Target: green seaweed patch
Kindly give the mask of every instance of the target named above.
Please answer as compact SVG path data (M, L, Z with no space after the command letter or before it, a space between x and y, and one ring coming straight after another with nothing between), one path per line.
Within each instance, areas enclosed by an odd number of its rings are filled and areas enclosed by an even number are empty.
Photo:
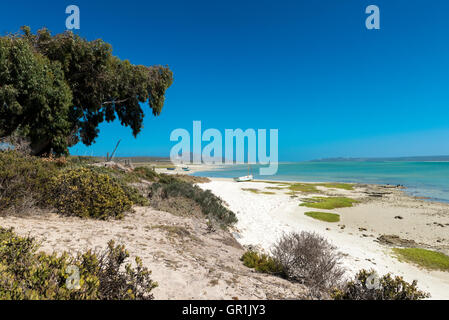
M434 270L449 271L449 256L442 253L430 250L419 248L394 248L393 251L396 255L399 260L403 260L415 264L424 268Z
M352 207L354 203L358 203L358 201L350 198L344 197L315 197L308 199L303 199L304 202L299 205L311 208L324 209L331 210L337 208Z
M289 186L289 189L294 192L313 193L320 193L320 191L315 187L317 186L313 184L303 183L296 183Z
M306 212L305 215L318 220L332 223L341 221L340 220L340 216L337 214L325 212Z
M328 188L333 188L337 189L350 190L350 191L354 190L354 186L353 184L343 183L324 183L322 184L317 184L317 186L320 186Z
M242 188L243 191L247 191L255 194L262 194L269 195L273 195L276 193L267 191L262 191L258 189L252 188Z

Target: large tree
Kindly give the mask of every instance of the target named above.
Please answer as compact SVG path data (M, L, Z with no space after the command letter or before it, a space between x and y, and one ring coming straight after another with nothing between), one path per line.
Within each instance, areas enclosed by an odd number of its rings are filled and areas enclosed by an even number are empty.
M173 73L166 67L133 65L127 60L122 60L112 55L112 47L102 40L88 41L70 32L53 35L46 29L42 29L33 35L28 27L23 27L21 33L0 37L0 139L17 133L29 139L33 154L43 154L52 150L58 154L67 153L69 147L81 141L88 146L94 143L99 133L98 125L104 121L111 122L118 118L123 125L131 128L134 136L138 135L142 127L144 115L141 104L147 102L152 110L153 115L157 116L161 113L165 99L165 93L173 81Z

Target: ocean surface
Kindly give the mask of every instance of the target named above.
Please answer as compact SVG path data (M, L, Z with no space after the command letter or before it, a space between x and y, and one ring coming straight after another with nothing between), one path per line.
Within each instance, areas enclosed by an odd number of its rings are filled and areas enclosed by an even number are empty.
M260 165L256 165L252 166L252 172L256 179L269 180L303 181L306 182L347 182L358 183L379 184L402 185L407 187L406 192L413 196L426 197L434 201L449 202L449 162L419 162L381 161L351 162L313 162L283 163L279 164L279 168L277 174L272 176L260 176L259 171ZM201 176L231 178L248 175L248 165L231 165L229 166L224 166L212 171L198 172L194 175Z

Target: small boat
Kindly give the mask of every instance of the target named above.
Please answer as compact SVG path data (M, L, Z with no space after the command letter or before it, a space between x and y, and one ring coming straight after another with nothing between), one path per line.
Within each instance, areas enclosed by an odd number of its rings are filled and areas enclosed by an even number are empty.
M245 176L234 178L234 181L239 182L248 182L254 180L254 176L253 176L251 167L252 166L248 165L248 174L249 175Z
M254 179L253 175L247 175L249 176L238 177L233 179L237 182L248 182L254 180Z
M183 167L182 170L187 172L191 170L190 169L189 167Z
M176 168L167 168L167 170L171 171L175 171Z

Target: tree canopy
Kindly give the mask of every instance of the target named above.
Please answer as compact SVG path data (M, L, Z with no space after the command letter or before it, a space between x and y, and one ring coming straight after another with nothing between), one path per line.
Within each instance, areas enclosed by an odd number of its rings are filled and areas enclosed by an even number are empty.
M119 119L123 126L130 127L134 136L138 135L142 128L144 116L141 104L147 102L154 116L160 115L164 105L166 91L173 83L173 75L168 67L133 65L127 60L122 60L112 55L112 46L101 40L89 41L71 32L53 35L46 29L42 29L33 34L28 27L23 27L21 33L0 37L0 138L18 134L29 139L33 154L47 153L51 150L58 154L68 154L68 148L81 141L86 145L91 145L99 135L98 125L105 121L109 122Z

